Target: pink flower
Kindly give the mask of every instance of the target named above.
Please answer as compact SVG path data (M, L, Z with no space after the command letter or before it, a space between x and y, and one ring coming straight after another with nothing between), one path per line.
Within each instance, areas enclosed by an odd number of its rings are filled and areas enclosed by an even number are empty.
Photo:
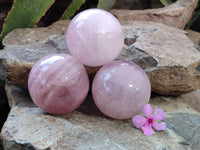
M139 115L134 116L132 119L133 124L138 128L142 128L142 129L144 133L144 135L150 135L154 134L154 130L152 129L152 125L153 126L155 130L159 131L161 130L165 130L166 128L166 124L165 122L159 123L155 121L158 120L163 120L165 116L165 112L161 109L157 108L155 109L153 117L151 114L152 114L152 106L150 104L146 104L143 108L142 112L145 114L147 118L145 118Z

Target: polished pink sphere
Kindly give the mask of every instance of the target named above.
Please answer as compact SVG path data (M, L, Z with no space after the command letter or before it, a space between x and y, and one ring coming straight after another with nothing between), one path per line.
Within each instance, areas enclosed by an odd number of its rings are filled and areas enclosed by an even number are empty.
M28 81L28 87L30 95L36 105L42 109L46 112L53 114L64 114L72 111L78 107L82 103L86 97L89 89L89 81L88 76L84 67L78 60L71 56L66 54L53 54L43 58L36 63L31 70Z
M106 115L112 118L117 119L127 119L132 117L140 112L145 104L147 104L149 100L151 92L151 88L149 79L145 72L137 65L131 62L125 61L114 61L108 64L107 64L100 69L97 73L93 81L92 88L92 93L95 103L100 110L102 112Z
M66 39L68 48L71 54L79 60L85 65L90 66L100 66L112 61L117 58L117 57L120 53L124 44L124 34L121 26L119 22L113 15L106 11L98 9L90 9L83 11L74 17L71 21L68 27L66 35Z

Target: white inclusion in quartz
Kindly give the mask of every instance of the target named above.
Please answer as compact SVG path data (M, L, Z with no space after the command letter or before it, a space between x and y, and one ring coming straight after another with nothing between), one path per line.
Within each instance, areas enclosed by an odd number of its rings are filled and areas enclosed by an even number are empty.
M139 92L139 88L138 87L134 87L133 84L129 84L128 86L129 86L131 91L133 92L137 92L135 93Z
M87 20L88 18L89 17L93 14L89 11L91 10L87 11L89 10L85 11L83 12L85 13L80 13L78 17L75 19L75 23L79 22L83 20Z
M51 57L43 61L42 61L40 65L49 64L51 64L58 60L63 59L65 58L61 56L54 56L52 57Z
M46 72L49 68L49 66L48 65L44 65L40 70L40 72Z
M128 86L132 88L134 86L132 84L128 84L130 85Z
M106 73L103 79L104 83L103 83L106 90L108 93L110 90L110 89L106 82L108 82L106 81L110 79L112 75L108 72L109 73Z
M121 63L120 66L128 66L130 64L126 63Z

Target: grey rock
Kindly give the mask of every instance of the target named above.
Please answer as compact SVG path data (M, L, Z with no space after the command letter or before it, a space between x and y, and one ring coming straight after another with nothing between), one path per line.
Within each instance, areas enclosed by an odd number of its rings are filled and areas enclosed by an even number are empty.
M199 111L200 113L200 90L195 90L197 91L194 91L190 93L181 95L182 98L185 99L185 103L186 103L191 107L197 111Z
M147 73L150 79L152 87L152 91L164 95L178 95L198 89L200 86L200 70L198 69L200 65L200 52L195 47L193 42L185 35L185 31L173 28L162 24L150 22L121 22L125 33L125 45L118 59L133 61L144 69ZM4 50L0 52L0 60L3 65L3 69L1 70L2 78L5 78L8 83L11 83L24 88L27 88L28 73L36 61L45 56L52 53L69 53L67 47L65 40L65 31L69 22L70 21L59 21L47 28L25 29L17 29L7 35L3 42L5 46ZM91 67L86 67L89 75L93 77L100 67L93 68ZM33 35L36 34L37 38Z
M124 46L123 50L118 58L120 60L124 60L131 61L137 64L144 69L155 67L158 65L157 61L150 55L146 53L146 52L136 48L137 47L131 46L128 47Z
M195 44L200 46L200 32L199 32L192 30L186 30L190 39L195 43Z
M4 69L2 73L3 78L6 78L7 82L16 84L17 85L21 87L27 88L27 82L29 73L32 67L36 61L45 56L49 54L56 53L68 53L67 45L66 44L64 35L58 35L56 34L49 37L43 41L34 43L35 44L19 45L9 45L6 47L6 51L4 51L0 52L2 63L4 67Z
M66 32L67 27L70 21L68 20L61 20L57 22L48 27L43 27L34 29L30 28L21 29L17 29L9 33L3 40L3 44L4 46L11 45L22 45L33 44L33 43L45 41L46 39L52 35L64 35Z
M90 95L83 104L76 110L65 115L56 116L45 113L33 104L26 90L17 87L13 85L6 85L6 89L9 102L12 108L7 120L1 132L3 140L4 150L16 150L27 149L40 150L38 149L47 150L87 150L92 149L99 150L103 149L112 150L114 149L119 150L131 150L135 149L146 150L160 150L164 149L169 150L185 150L181 143L185 143L185 139L177 134L171 129L167 128L167 130L161 132L157 132L151 137L144 136L141 130L136 128L132 125L131 120L114 120L104 116L95 106ZM166 101L161 97L156 97L150 100L154 108L158 106L166 111L167 114L166 119L171 117L170 115L176 111L187 112L189 109L191 113L199 115L200 114L193 110L186 104L182 100L169 102L170 98ZM175 103L180 105L180 109L177 109ZM189 150L191 149L190 145L185 147ZM160 100L164 102L164 103L157 102ZM171 107L163 107L167 105Z
M200 86L200 72L198 69L200 65L200 55L199 51L195 48L194 43L185 35L186 31L180 30L157 23L147 22L136 22L122 22L125 34L125 39L135 39L131 45L130 41L127 46L125 46L121 54L118 59L121 59L135 62L144 69L147 73L150 79L152 87L152 91L164 95L179 95L194 90L198 89Z
M170 116L170 118L165 119L165 121L167 125L168 128L172 130L177 134L185 139L185 142L181 143L184 146L191 145L189 146L193 149L191 150L199 150L200 148L200 144L199 146L200 140L200 116L195 114L181 113L178 113L174 114L169 114Z
M154 108L162 108L167 114L166 118L163 120L166 122L167 128L171 129L172 130L178 135L184 139L183 141L179 143L184 149L189 150L187 149L195 150L199 150L200 148L200 109L200 105L198 96L200 96L200 92L199 90L186 94L182 95L178 97L174 97L154 96L150 101ZM196 99L197 97L196 102L195 104L194 101L195 97Z
M14 108L15 106L24 107L37 107L32 101L30 98L28 90L19 88L19 87L14 86L7 84L6 83L5 88L6 93L8 100L8 101L10 108Z
M198 0L177 0L176 2L168 6L161 8L154 9L138 10L128 10L126 9L122 10L116 9L112 9L110 12L116 16L121 22L126 21L133 21L131 22L138 21L150 21L162 23L176 28L184 29L185 25L188 23L192 16L193 12L197 6Z

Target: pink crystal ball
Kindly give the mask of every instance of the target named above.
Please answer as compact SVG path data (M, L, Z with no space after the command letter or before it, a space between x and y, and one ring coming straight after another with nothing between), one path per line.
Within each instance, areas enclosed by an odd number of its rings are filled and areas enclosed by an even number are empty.
M142 111L143 106L148 103L150 97L151 91L151 87L149 79L145 72L137 65L131 62L119 60L118 61L114 61L102 67L97 73L93 81L92 88L92 93L94 101L99 110L109 117L116 119L127 119L131 118L137 114Z
M46 112L53 114L64 114L72 111L78 107L82 103L86 97L89 89L89 81L88 76L84 67L78 60L71 56L67 54L53 54L45 57L38 61L33 67L29 75L28 82L28 87L30 95L35 104L39 107Z
M121 51L124 44L124 34L121 26L119 22L113 15L106 11L98 9L90 9L83 11L74 17L71 21L68 27L66 35L66 40L68 48L71 54L79 60L85 65L94 67L95 66L100 66L112 61L119 55Z

